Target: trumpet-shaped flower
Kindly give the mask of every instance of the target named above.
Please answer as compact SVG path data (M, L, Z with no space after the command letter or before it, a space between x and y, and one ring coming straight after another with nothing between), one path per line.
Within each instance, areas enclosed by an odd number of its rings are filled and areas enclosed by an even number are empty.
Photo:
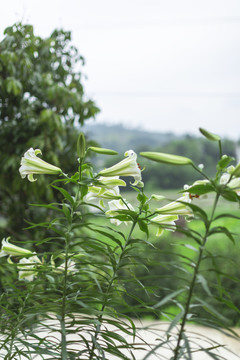
M120 200L113 200L108 202L108 205L110 210L106 211L106 215L110 217L112 217L119 215L119 210L130 210L134 211L134 210L133 206L129 203L125 204L122 199L118 199ZM112 218L110 220L110 222L117 226L121 224L122 222L121 220ZM129 222L127 221L124 222L127 226Z
M77 271L76 264L72 259L68 259L67 264L67 273L76 273ZM65 262L60 265L61 266L56 267L55 272L59 273L63 273L65 270Z
M34 174L61 174L62 170L59 168L46 162L38 157L36 155L41 154L41 150L37 149L30 148L28 151L27 150L21 160L21 166L19 169L20 174L23 179L27 176L29 181L32 182L37 181L33 177Z
M10 238L9 236L6 240L5 237L2 241L2 246L0 254L0 257L11 255L9 256L22 256L31 255L33 254L31 251L9 243Z
M120 179L119 180L119 176L116 176L112 177L99 177L98 179L99 185L96 186L104 187L110 189L117 186L126 186L126 182L124 180Z
M162 207L155 210L157 212L162 214L177 215L181 215L185 216L192 215L192 213L191 209L189 209L186 203L190 203L191 201L190 196L189 198L189 193L185 192L183 196L172 202Z
M228 173L223 173L220 179L220 184L222 185L226 185L231 189L235 191L239 196L240 194L240 177L234 177L230 180L231 175Z
M22 280L33 281L35 276L37 276L38 271L37 270L37 264L41 264L41 262L39 258L35 255L33 256L28 258L24 258L20 259L20 260L17 267L19 271L18 276L19 280Z
M124 155L126 158L109 168L107 168L99 172L99 173L102 177L123 176L130 176L134 177L135 181L134 181L133 185L141 185L142 187L142 182L141 171L136 161L137 160L137 156L135 152L132 150L128 150L130 151L126 151Z
M89 190L86 196L85 195L84 201L89 202L97 200L99 200L100 204L101 207L105 207L103 200L109 200L114 199L119 196L120 196L119 186L126 186L126 183L117 176L116 177L106 178L101 177L98 179L100 183L99 186L91 186L87 189Z
M164 215L160 214L153 218L151 220L152 223L157 226L157 231L156 236L161 236L164 230L165 229L167 229L169 231L174 231L176 230L176 226L175 221L179 219L178 215Z

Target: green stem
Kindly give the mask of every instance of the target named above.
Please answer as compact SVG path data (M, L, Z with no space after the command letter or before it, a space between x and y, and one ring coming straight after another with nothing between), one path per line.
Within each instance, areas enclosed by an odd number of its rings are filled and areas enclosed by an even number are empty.
M66 313L66 304L67 292L68 270L69 250L69 246L71 239L70 234L72 229L72 225L74 213L75 204L73 204L71 211L71 216L69 220L68 221L68 229L65 235L65 258L63 280L62 304L61 313L60 326L61 324L61 359L63 360L67 360L68 358L67 348L66 333L65 319Z
M209 177L202 171L197 167L199 166L197 166L193 163L191 163L191 164L195 170L208 180L210 181Z
M67 282L68 262L68 255L69 239L67 235L66 237L65 256L64 274L63 283L62 305L61 314L61 318L60 322L61 326L61 359L63 360L67 360L68 356L67 351L66 332L65 324L66 306L66 296Z
M63 360L67 360L68 358L67 348L66 333L65 319L66 313L66 305L67 291L68 271L69 249L71 238L70 234L72 230L72 226L74 214L79 204L78 203L81 185L80 183L76 192L75 201L71 208L71 215L69 219L67 219L68 223L68 229L65 235L65 260L64 269L63 288L62 299L61 318L60 322L61 328L61 359ZM79 180L81 183L82 173L82 159L80 159L79 172Z
M196 280L198 274L199 268L202 258L205 247L209 234L209 232L214 215L217 205L220 194L216 194L215 200L213 206L212 212L210 218L210 220L206 227L205 235L204 235L202 244L200 248L198 257L194 271L188 294L187 300L186 302L185 309L180 328L177 342L174 353L174 356L172 360L179 360L179 352L181 348L180 344L183 337L183 334L185 330L185 327L190 306L192 298L193 292L195 286Z
M219 148L219 150L220 160L222 156L222 147L221 140L219 140L218 142Z
M131 239L132 234L137 223L138 217L133 221L133 222L127 239L123 247L118 260L111 279L106 290L103 302L98 319L99 323L96 328L94 338L95 341L92 345L92 350L91 348L89 360L92 360L94 355L95 348L95 344L97 341L97 339L101 330L101 324L103 316L103 314L108 302L108 296L113 284L120 267L124 254L125 251L128 246Z

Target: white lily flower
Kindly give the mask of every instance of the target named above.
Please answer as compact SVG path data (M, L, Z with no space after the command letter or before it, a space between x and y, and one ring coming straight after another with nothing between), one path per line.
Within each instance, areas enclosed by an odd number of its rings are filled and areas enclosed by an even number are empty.
M112 177L106 178L101 177L98 179L101 184L98 186L91 186L87 189L89 190L87 194L84 198L85 203L86 202L90 202L94 201L99 200L99 204L103 209L105 206L103 200L110 200L115 198L116 197L120 196L119 186L126 186L126 183L117 176L116 177Z
M2 241L2 246L0 254L0 257L11 255L9 256L24 256L33 254L32 251L31 251L9 243L10 238L9 236L6 240L5 237Z
M115 176L113 177L99 177L98 180L101 183L97 186L102 187L104 187L110 189L121 186L126 186L126 182L124 180L120 179L119 180L119 176Z
M117 196L120 196L119 188L117 187L115 187L111 189L105 189L100 187L94 186L90 187L89 186L89 191L87 195L85 196L84 201L87 202L91 202L97 200L99 200L101 203L102 205L102 200L108 200L113 199Z
M222 185L226 185L226 183L228 187L233 190L240 196L240 177L234 177L229 181L231 175L228 173L223 173L220 179L220 184Z
M106 213L105 214L110 217L111 217L115 216L119 214L118 211L121 210L130 210L134 211L134 210L133 206L129 203L125 204L122 199L118 199L120 200L113 200L108 202L109 208L111 210L106 211ZM110 221L111 223L117 226L121 224L122 222L121 220L112 218ZM123 222L127 225L129 224L129 221L127 221Z
M169 231L174 231L176 230L176 226L175 221L179 219L178 215L158 215L150 220L155 225L157 225L157 231L156 236L161 236L164 230L165 229Z
M195 181L192 185L187 188L190 188L191 186L200 185L208 184L211 182L209 180L205 179L201 180L199 180Z
M62 170L60 168L50 164L46 162L38 157L37 156L38 154L42 154L40 149L36 149L30 148L29 150L25 152L24 157L22 157L21 162L21 166L19 169L20 174L23 179L27 176L29 181L32 182L37 181L33 177L34 174L61 174Z
M33 256L28 258L24 258L20 259L20 260L17 267L19 271L18 277L20 281L21 280L33 281L35 276L37 276L38 271L36 270L37 264L41 264L41 262L39 258L35 255Z
M225 185L227 184L229 180L231 175L228 173L223 173L220 178L219 182L221 185Z
M70 258L67 262L67 272L70 273L75 273L77 272L76 263L71 259ZM65 262L60 265L61 266L56 267L55 271L58 273L63 273L65 270Z
M99 176L100 175L104 177L121 176L130 176L134 177L135 181L132 185L138 185L138 184L142 186L142 182L141 171L137 163L137 157L136 153L132 150L128 150L130 151L126 151L124 155L126 158L109 168L103 170L99 172Z
M156 212L163 214L176 215L188 216L193 214L192 213L191 209L189 209L185 203L190 203L191 201L189 194L188 192L184 193L182 197L178 198L177 200L170 203L160 208L158 208L157 207Z

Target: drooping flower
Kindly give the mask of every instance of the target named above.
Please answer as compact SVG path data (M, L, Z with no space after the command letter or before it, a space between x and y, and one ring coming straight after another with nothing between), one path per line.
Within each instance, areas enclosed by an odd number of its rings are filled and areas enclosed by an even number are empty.
M220 179L220 184L223 185L227 185L230 189L234 190L237 194L238 195L240 196L240 177L234 177L230 180L231 175L228 173L223 173Z
M39 258L35 255L33 256L28 258L24 258L20 259L17 267L19 271L18 276L19 280L22 280L33 281L35 276L37 276L38 273L37 268L37 264L41 264L41 262Z
M186 203L190 203L191 201L189 194L189 193L185 192L183 196L172 202L160 208L157 208L155 211L162 214L176 215L180 215L185 216L192 215L192 213L191 209L189 209Z
M120 200L113 200L108 202L108 205L110 210L106 211L106 215L109 217L113 217L119 215L119 210L130 210L134 211L134 210L133 206L129 203L125 204L122 199L118 199ZM122 222L121 220L113 218L111 218L110 221L113 224L117 226L121 224ZM124 222L127 226L129 222L128 221L124 221Z
M104 200L110 200L114 199L119 196L120 196L119 186L126 186L126 185L125 181L124 181L117 176L113 177L106 178L100 177L98 180L98 185L96 186L91 186L88 188L88 192L84 199L85 202L99 201L99 205L104 208L105 207Z
M176 225L175 221L179 220L179 216L191 216L192 212L190 208L186 205L192 201L188 192L185 192L182 197L179 198L175 201L156 209L155 212L159 213L160 214L151 219L151 222L158 226L157 234L155 235L159 236L162 234L164 229L166 229L169 231L175 231L176 229Z
M20 174L23 179L27 176L29 181L32 182L37 181L33 177L34 174L60 174L63 172L60 168L50 164L46 162L38 157L37 156L38 154L42 154L40 149L36 149L30 148L28 151L27 150L21 160L21 166L19 169Z
M130 176L134 177L135 182L131 185L137 185L142 186L142 182L141 171L138 164L137 163L137 157L136 153L132 150L128 150L130 151L126 151L124 155L126 158L111 167L105 169L99 172L99 176L100 175L104 177L121 176Z
M157 226L157 231L156 236L161 236L164 230L165 229L167 229L169 231L174 231L176 230L176 226L175 221L179 219L178 215L164 215L160 214L151 219L151 223L152 223Z
M67 264L67 272L70 273L76 273L77 271L76 264L72 259L68 259ZM56 267L55 272L59 273L63 273L65 270L65 262L60 265L61 266Z
M6 240L5 237L2 241L2 245L0 255L0 257L7 256L22 256L31 255L33 254L32 251L31 251L9 243L10 238L9 236Z

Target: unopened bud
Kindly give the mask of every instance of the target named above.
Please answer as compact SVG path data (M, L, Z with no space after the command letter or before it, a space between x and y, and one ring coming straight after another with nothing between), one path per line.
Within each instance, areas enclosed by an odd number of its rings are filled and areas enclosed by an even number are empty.
M119 153L115 151L110 149L95 147L90 147L87 149L97 153L108 155L116 155Z
M140 155L150 160L156 161L157 162L170 164L175 165L186 165L193 164L191 159L181 156L164 153L154 152L141 152Z
M219 141L222 139L219 136L206 130L202 128L199 128L199 130L202 134L204 136L209 140L212 141Z
M77 143L77 154L79 158L79 159L83 159L85 156L86 146L86 142L84 134L81 132L79 135Z

